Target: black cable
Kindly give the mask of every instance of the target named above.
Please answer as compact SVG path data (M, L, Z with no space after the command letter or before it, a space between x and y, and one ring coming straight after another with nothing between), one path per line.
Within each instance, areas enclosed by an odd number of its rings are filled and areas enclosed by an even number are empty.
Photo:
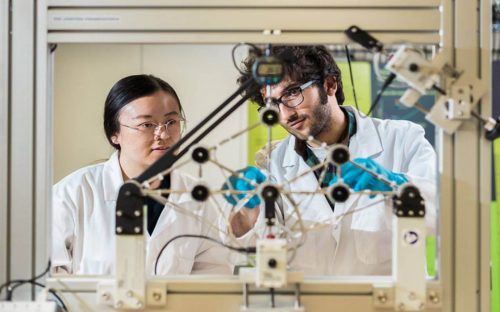
M239 73L243 75L247 73L243 72L237 64L236 62L235 53L236 49L241 46L249 46L253 48L254 50L258 52L259 56L262 54L260 49L255 45L251 43L243 42L236 44L232 49L232 61L234 66L238 71Z
M357 110L360 111L359 108L355 88L353 76L351 61L348 45L345 45L345 50L348 63L349 71L350 75L350 79L352 87L352 89L355 105Z
M14 290L18 287L23 285L27 283L33 284L37 280L41 278L50 271L50 267L51 263L49 259L49 261L47 265L47 267L43 272L30 279L20 279L6 282L1 286L0 287L0 294L2 294L2 290L6 287L7 287L7 291L6 300L10 301L12 298L12 294ZM11 287L12 284L16 284L15 285Z
M43 272L36 276L30 279L20 279L16 280L8 281L0 286L0 295L5 287L7 287L7 297L11 297L14 289L24 284L34 282L42 277L47 274L50 270L51 265L51 261L49 260L46 268ZM10 289L10 285L15 283L15 285L11 288Z
M238 252L245 253L255 253L256 251L256 247L246 247L248 248L240 247L236 247L228 245L211 237L203 235L193 234L183 234L175 236L165 243L161 249L155 261L154 270L154 275L157 275L157 267L159 259L161 255L168 245L175 240L181 238L199 238L208 240L216 243L231 250Z
M52 294L56 299L56 300L61 308L65 311L69 311L63 300L61 298L53 289L48 289L48 292ZM12 289L9 295L12 296L12 291L17 287L27 283L43 288L46 288L46 285L40 283L33 280L26 280L26 282L18 284ZM5 300L10 301L11 301L12 298L10 297Z
M386 79L382 87L378 92L376 97L370 108L369 112L368 112L367 116L369 116L375 108L379 102L381 97L383 93L387 88L393 82L396 77L397 76L393 73L391 73Z

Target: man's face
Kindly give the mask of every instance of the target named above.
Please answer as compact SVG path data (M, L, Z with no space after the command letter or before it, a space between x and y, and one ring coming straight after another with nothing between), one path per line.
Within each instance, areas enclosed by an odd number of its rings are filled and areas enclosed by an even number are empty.
M301 96L298 92L302 92L303 101L298 105L292 108L285 105L279 102L280 118L280 122L288 131L292 130L298 134L304 139L310 136L316 137L329 129L330 125L331 111L331 107L328 101L322 104L319 89L324 87L315 82L302 90L296 88L305 85L301 82L296 82L292 81L287 77L278 84L271 86L271 96L276 99L285 98L290 94L295 94ZM264 98L267 96L265 87L261 93Z

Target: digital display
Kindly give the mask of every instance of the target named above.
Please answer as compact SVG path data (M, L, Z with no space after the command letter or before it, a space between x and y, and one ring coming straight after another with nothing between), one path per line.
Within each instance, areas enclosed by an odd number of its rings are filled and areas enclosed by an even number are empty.
M257 74L260 76L270 76L281 75L283 70L282 64L270 63L260 63L257 68Z

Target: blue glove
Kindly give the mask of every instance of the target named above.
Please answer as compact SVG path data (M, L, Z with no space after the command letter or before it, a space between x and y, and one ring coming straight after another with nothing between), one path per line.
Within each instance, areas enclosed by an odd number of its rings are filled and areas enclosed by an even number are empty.
M230 183L233 189L239 191L250 191L255 189L255 187L245 180L241 178L234 175L231 175L227 181L223 185L222 189L226 190L230 189L228 183ZM257 168L252 166L247 166L247 167L237 171L243 174L246 179L255 181L259 184L264 182L266 180L266 176ZM224 194L224 198L231 204L235 206L237 203L236 197L239 200L243 199L246 195L246 193L242 193L237 195ZM244 206L248 208L253 208L259 205L261 201L258 195L254 195Z
M341 168L341 172L343 180L350 188L357 192L362 190L383 191L391 191L392 189L389 185L378 179L362 169L357 167L350 162L342 165ZM408 181L408 179L402 174L392 172L383 167L373 160L366 158L355 158L354 162L382 176L386 179L400 185ZM330 181L329 185L331 185L337 181L337 177L335 177Z

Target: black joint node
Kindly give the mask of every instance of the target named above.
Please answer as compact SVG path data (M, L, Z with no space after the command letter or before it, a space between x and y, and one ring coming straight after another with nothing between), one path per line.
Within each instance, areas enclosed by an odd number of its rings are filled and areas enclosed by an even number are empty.
M409 184L405 184L400 187L398 191L398 195L393 196L393 207L394 211L398 217L425 217L425 203L418 188L416 186Z
M268 108L263 109L260 114L261 120L262 123L268 126L273 126L279 123L279 112L277 109L266 107Z
M268 266L271 268L275 268L277 267L277 263L276 259L272 258L268 260Z
M415 63L411 63L409 66L409 71L414 72L418 72L419 70L419 65Z
M277 199L279 195L279 191L276 186L271 185L267 185L263 187L261 191L261 196L264 200L265 201L269 200L273 200L273 201Z
M193 150L192 155L192 159L196 162L200 164L202 164L208 161L210 157L208 149L204 147L197 147Z
M327 197L328 195L333 202L341 203L346 202L350 195L350 191L348 187L348 186L342 183L336 183L329 187Z
M207 186L200 184L196 185L195 185L192 190L191 193L192 198L197 201L202 202L206 201L209 198L210 192Z
M349 161L350 157L349 149L346 145L338 144L339 145L335 145L330 149L329 160L330 162L335 164L337 165L341 165Z

